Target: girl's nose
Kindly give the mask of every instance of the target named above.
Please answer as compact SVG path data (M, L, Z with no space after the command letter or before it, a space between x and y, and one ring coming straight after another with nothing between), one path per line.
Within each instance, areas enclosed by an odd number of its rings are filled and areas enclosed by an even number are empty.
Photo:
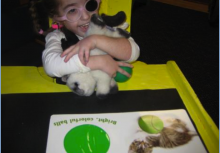
M90 16L89 12L84 9L82 9L81 12L81 20L87 20L91 17Z

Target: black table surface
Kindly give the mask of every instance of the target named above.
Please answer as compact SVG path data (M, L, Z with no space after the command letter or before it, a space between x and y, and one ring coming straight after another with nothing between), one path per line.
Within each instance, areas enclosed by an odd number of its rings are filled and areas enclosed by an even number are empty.
M69 92L70 93L53 93L31 94L6 94L2 95L2 152L12 153L16 152L20 153L41 153L46 151L47 139L49 127L50 116L56 114L83 114L106 113L127 112L144 111L161 110L186 109L178 93L175 89L168 89L164 90L151 90L129 91L121 91L114 95L111 95L104 99L98 99L94 94L90 97L81 97Z

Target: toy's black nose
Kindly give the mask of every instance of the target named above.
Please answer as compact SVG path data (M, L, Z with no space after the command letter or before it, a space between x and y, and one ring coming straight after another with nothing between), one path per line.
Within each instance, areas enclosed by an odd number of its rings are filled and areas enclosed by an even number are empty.
M79 83L75 82L74 81L74 86L77 87L79 86Z
M73 92L81 96L85 95L84 94L84 90L83 90L79 88L79 83L75 82L74 82L74 87L72 89Z

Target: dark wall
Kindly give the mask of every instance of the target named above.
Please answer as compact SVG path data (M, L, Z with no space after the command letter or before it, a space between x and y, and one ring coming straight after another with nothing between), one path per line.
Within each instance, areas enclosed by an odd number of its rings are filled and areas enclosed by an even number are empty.
M26 5L21 6L19 2L19 1L14 0L8 1L9 0L6 0L2 1L2 16L1 20L2 26L1 32L2 40L2 50L0 51L4 52L10 49L16 48L34 40L34 34L32 28L32 21L30 17L29 11L29 7L30 6Z
M137 5L133 9L131 23L131 35L138 44L141 50L141 52L139 60L150 64L164 64L170 60L174 60L178 65L200 100L204 107L215 122L218 127L219 123L219 25L213 26L209 24L209 14L192 10L182 8L166 4L151 1L151 2L144 5Z

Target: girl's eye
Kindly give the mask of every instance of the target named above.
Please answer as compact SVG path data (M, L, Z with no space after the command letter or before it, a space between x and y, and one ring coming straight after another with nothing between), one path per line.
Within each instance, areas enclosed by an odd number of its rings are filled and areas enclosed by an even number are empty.
M69 14L74 13L76 13L77 10L76 9L72 9L68 11Z

